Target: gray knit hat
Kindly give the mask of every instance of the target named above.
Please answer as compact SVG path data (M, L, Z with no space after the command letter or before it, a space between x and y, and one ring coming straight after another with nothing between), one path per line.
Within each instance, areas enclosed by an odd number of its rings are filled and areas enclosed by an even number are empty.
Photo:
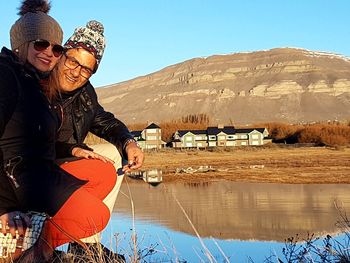
M11 48L14 50L19 47L24 43L40 39L46 40L52 43L62 44L63 32L60 26L57 21L47 14L51 7L49 2L45 0L24 0L19 10L20 10L18 14L21 16L14 24L11 28L10 33Z
M104 32L104 28L102 24L98 21L92 20L87 23L86 27L80 27L76 28L73 34L67 41L64 45L65 49L78 48L83 48L93 53L96 59L97 63L97 68L101 61L106 44L105 38L103 34Z

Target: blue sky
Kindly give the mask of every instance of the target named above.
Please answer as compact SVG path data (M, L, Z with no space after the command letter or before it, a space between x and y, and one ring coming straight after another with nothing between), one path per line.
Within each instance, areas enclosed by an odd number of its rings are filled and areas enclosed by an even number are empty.
M96 87L117 83L157 71L167 66L197 57L204 57L216 54L225 54L269 49L279 47L298 47L318 51L325 51L339 54L350 57L350 1L346 0L192 0L100 0L96 1L82 0L52 0L52 8L50 13L61 25L65 33L64 41L70 36L76 27L85 25L87 21L94 19L103 23L105 27L105 35L107 39L107 47L99 69L91 80ZM9 47L9 29L18 17L17 8L20 4L20 0L12 0L2 4L0 20L0 45Z

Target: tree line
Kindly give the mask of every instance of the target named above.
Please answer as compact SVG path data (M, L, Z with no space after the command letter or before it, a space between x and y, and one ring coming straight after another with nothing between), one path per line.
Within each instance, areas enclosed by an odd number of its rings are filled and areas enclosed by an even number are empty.
M241 127L235 125L235 128L267 128L269 132L269 135L274 143L285 143L289 144L300 143L309 143L320 146L320 145L339 146L350 146L350 123L340 123L335 121L335 122L304 124L292 124L277 122L258 123L253 125ZM161 128L163 141L167 142L171 141L173 134L178 130L205 130L209 126L217 126L212 124L208 115L206 114L189 114L178 119L157 123L156 124ZM148 125L147 123L129 124L128 128L132 131L145 129ZM88 142L96 143L100 143L103 141L96 139L93 135L89 135Z

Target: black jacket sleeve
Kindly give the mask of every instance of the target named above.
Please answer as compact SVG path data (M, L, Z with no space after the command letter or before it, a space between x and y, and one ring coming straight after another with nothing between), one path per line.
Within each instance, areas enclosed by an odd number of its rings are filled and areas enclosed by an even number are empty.
M125 153L123 150L123 146L128 139L133 139L133 136L128 129L124 123L116 118L112 113L106 112L102 106L98 103L97 94L93 88L89 90L89 94L95 106L96 113L93 122L90 127L90 131L97 136L104 139L109 142L115 145L120 153L125 160L126 158Z
M10 119L15 109L18 97L18 82L14 72L11 68L0 61L0 139L4 132L6 125ZM13 210L17 207L17 200L11 184L8 178L5 173L3 163L4 163L2 150L0 148L0 215Z

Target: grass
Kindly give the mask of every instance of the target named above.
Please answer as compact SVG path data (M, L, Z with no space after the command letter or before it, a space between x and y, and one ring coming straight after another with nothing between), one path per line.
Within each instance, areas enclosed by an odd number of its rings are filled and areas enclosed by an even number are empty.
M214 151L202 150L184 150L166 149L159 151L145 152L145 161L142 169L159 169L163 170L163 182L175 181L196 182L224 179L226 180L242 182L292 183L350 183L350 167L349 163L350 155L350 148L342 147L309 147L281 146L272 145L268 147L245 147L225 149L221 148ZM176 173L177 168L199 167L200 166L211 166L218 171L211 172L190 174Z

